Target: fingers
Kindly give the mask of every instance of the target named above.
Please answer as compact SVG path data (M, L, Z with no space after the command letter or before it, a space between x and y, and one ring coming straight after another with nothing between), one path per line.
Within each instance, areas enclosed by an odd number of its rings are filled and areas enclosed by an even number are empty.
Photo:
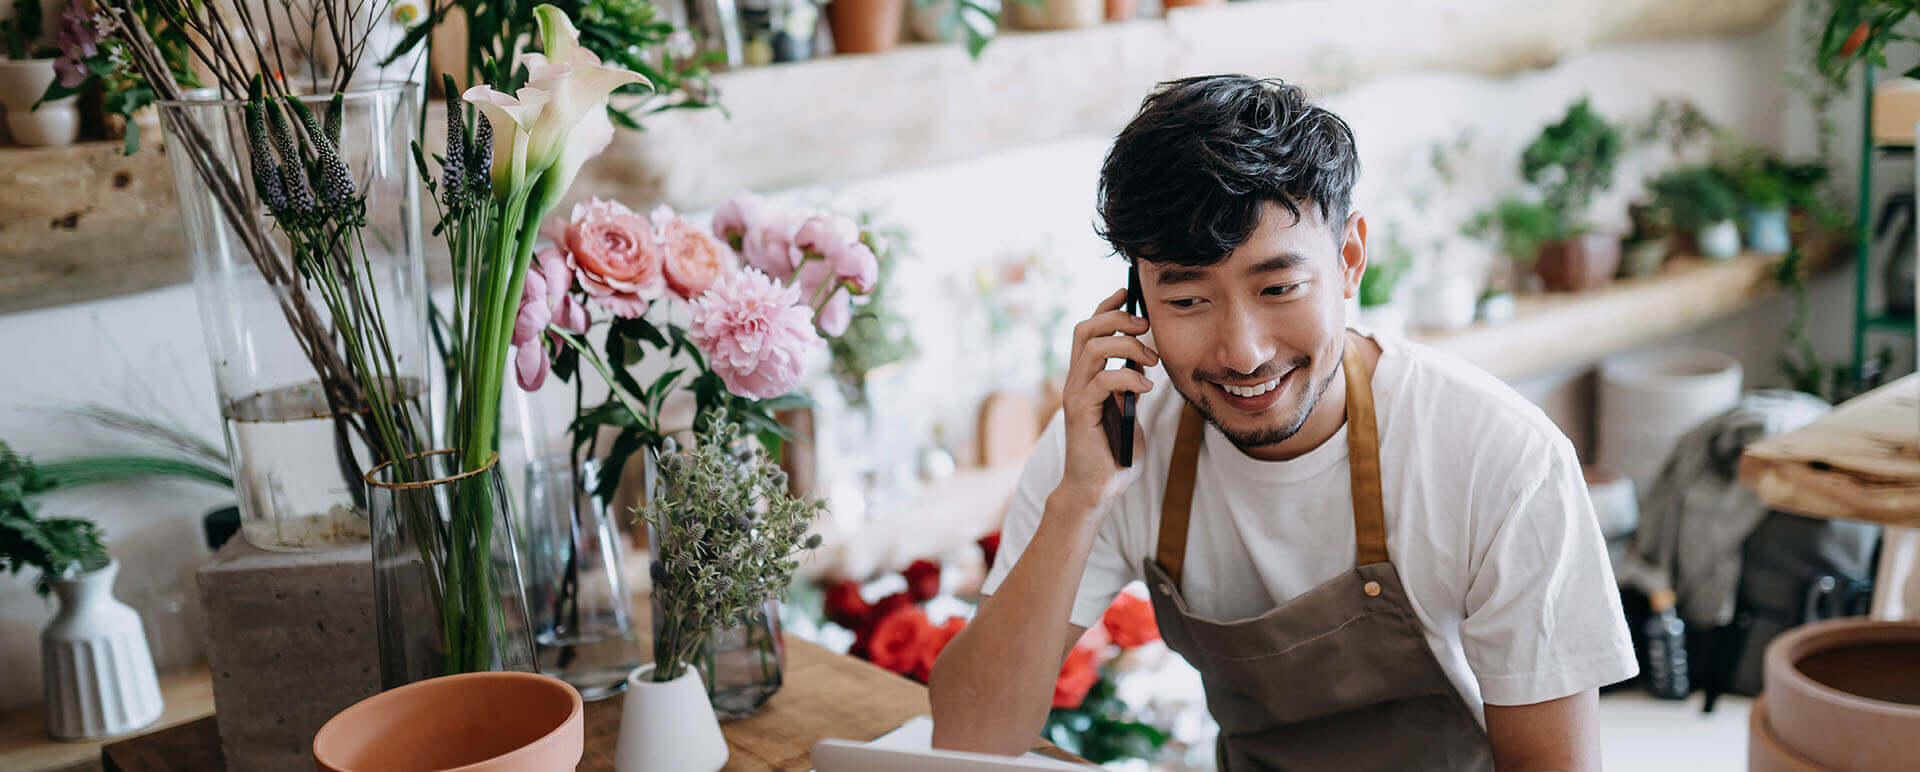
M1066 400L1068 409L1084 414L1093 413L1096 421L1101 404L1111 395L1126 392L1141 394L1151 391L1153 383L1145 374L1129 369L1104 370L1097 375L1083 388L1067 396Z
M1138 338L1130 336L1109 336L1092 340L1085 346L1082 357L1088 366L1104 370L1106 360L1119 358L1126 359L1147 367L1159 364L1158 353Z

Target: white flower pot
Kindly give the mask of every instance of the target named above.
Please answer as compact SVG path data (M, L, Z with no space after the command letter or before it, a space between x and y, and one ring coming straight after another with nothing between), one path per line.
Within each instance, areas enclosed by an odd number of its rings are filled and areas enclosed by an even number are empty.
M691 667L671 681L661 683L652 681L653 664L635 669L628 677L615 756L616 772L714 772L725 766L730 753L697 670Z
M1701 228L1697 233L1697 242L1703 257L1714 260L1728 259L1738 254L1741 248L1741 238L1739 230L1735 222L1729 219Z
M52 579L48 583L61 602L59 611L42 632L43 681L46 694L46 728L49 735L60 740L89 740L129 733L151 724L160 716L163 704L146 635L138 612L112 597L112 586L119 565L110 559L105 565L67 579Z
M1361 308L1358 317L1362 325L1375 331L1403 337L1407 328L1408 314L1404 304L1395 302L1377 306Z
M73 143L79 136L79 116L76 106L77 98L72 96L47 103L35 109L34 104L44 93L55 77L52 59L34 59L22 60L0 59L0 105L4 105L7 125L15 142L29 146L63 146Z
M1422 329L1442 331L1458 330L1472 325L1476 315L1477 288L1472 280L1459 272L1437 276L1416 289L1413 298L1412 323Z

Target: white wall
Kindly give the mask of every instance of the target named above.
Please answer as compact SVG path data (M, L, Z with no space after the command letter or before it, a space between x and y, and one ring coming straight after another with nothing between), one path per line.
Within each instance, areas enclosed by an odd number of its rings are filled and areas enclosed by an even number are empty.
M1356 127L1364 165L1356 205L1434 234L1450 234L1461 218L1513 180L1517 149L1575 98L1589 93L1602 114L1637 119L1661 93L1690 98L1722 123L1770 145L1783 142L1784 93L1776 76L1786 57L1788 29L1779 25L1739 39L1676 40L1617 47L1567 59L1551 69L1500 81L1449 74L1413 74L1383 78L1327 100ZM939 422L956 451L970 447L974 412L989 387L1032 389L1039 376L1032 338L984 346L986 321L976 302L975 273L983 265L1040 252L1059 278L1057 296L1073 322L1121 281L1122 269L1092 233L1094 181L1108 138L1086 137L796 196L875 207L912 229L921 256L901 270L902 307L910 309L924 356L900 375L894 420L919 431ZM6 347L0 392L0 436L24 452L44 458L101 447L104 440L46 412L83 399L170 412L213 437L218 427L192 292L176 287L129 297L0 317L0 339ZM192 657L192 568L205 557L198 545L198 516L224 497L210 489L158 484L128 486L49 498L46 511L97 518L124 565L118 595L161 623L156 647L173 661ZM0 708L39 700L37 630L52 610L30 592L30 577L0 578ZM1468 178L1479 184L1417 212L1404 193L1424 172L1424 148L1465 128L1477 138ZM1739 354L1756 383L1769 374L1783 316L1776 304L1687 336L1687 341ZM1429 262L1469 271L1485 254L1459 244ZM1547 398L1566 374L1521 383L1526 392ZM1824 324L1819 337L1829 355L1843 354L1843 336ZM1827 305L1840 293L1821 287L1822 314L1840 318L1847 308ZM188 612L158 614L171 594L185 599Z

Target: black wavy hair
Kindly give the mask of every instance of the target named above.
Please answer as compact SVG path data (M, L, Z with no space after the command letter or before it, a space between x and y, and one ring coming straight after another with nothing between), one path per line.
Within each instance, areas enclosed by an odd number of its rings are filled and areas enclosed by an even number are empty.
M1275 79L1257 79L1240 74L1183 78L1160 84L1116 139L1104 160L1099 183L1099 234L1129 263L1139 260L1199 267L1215 264L1247 240L1256 227L1264 202L1275 201L1298 220L1304 206L1313 205L1328 224L1341 229L1347 216L1359 165L1352 129L1339 116L1311 101L1301 87Z

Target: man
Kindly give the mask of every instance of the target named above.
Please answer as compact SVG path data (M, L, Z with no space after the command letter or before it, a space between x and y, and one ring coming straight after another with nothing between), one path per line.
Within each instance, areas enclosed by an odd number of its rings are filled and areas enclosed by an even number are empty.
M1043 436L1018 485L979 613L942 654L931 677L936 746L999 753L1022 752L1041 728L1062 657L1126 583L1144 579L1163 638L1201 672L1220 733L1217 756L1223 769L1420 769L1599 770L1596 688L1635 675L1635 661L1579 464L1568 441L1540 411L1482 370L1403 340L1349 332L1344 311L1365 270L1367 222L1348 207L1359 167L1351 129L1339 118L1280 81L1218 75L1163 83L1118 137L1100 173L1102 234L1139 275L1145 318L1128 315L1117 292L1076 328L1062 411ZM1139 394L1135 464L1116 465L1101 426L1101 402L1121 391ZM1112 357L1161 368L1164 378L1104 367Z

